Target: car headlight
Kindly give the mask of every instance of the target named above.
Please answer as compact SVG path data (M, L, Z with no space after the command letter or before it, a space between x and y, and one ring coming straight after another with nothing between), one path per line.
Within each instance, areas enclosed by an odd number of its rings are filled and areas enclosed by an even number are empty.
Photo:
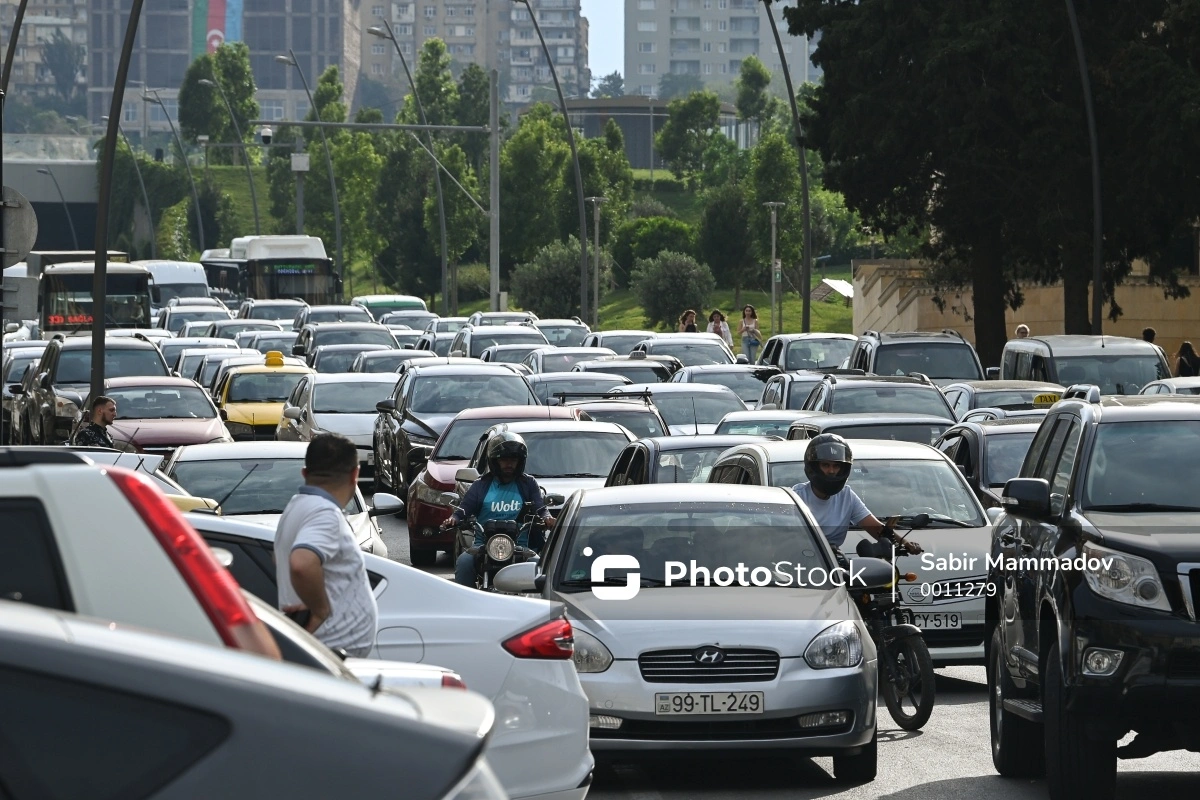
M493 537L487 541L486 549L489 557L494 561L506 561L511 558L515 550L515 544L512 538L506 535L500 534Z
M233 437L243 436L250 437L254 436L254 431L252 426L248 424L235 422L226 422L225 425L230 435Z
M55 410L56 416L62 417L67 416L76 416L80 413L78 406L81 400L74 400L68 397L55 396Z
M404 428L403 432L410 444L416 445L431 446L436 445L436 438L429 436L423 432L418 433Z
M863 654L862 641L857 627L852 621L843 621L829 627L812 640L804 654L805 661L814 669L843 668L854 667L861 662Z
M441 499L442 491L433 488L424 482L418 479L411 484L413 497L415 500L429 504L442 506Z
M1101 597L1130 605L1167 611L1171 609L1156 568L1150 560L1087 543L1083 547L1083 573L1090 589Z
M577 672L582 673L600 673L606 671L614 661L612 654L600 640L576 627L574 631L575 647L573 659Z

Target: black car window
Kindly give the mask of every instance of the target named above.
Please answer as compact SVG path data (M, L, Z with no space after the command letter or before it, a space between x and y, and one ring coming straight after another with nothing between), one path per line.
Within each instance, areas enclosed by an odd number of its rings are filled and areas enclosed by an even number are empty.
M945 343L921 342L909 344L893 344L879 347L873 372L879 375L907 375L914 372L924 374L932 379L951 378L978 380L983 378L971 346L964 343L955 344Z
M200 531L209 546L222 548L230 552L233 558L232 564L228 568L240 587L274 607L278 607L278 592L274 565L272 559L271 550L267 547L228 536Z
M51 526L41 502L33 498L0 499L0 600L18 601L60 610L74 610L64 571Z
M1072 417L1065 435L1064 444L1056 465L1051 483L1051 512L1056 515L1062 514L1064 510L1079 444L1081 427L1079 421Z
M986 436L986 484L991 487L1003 486L1006 482L1019 474L1022 462L1029 449L1033 436L1033 432L996 435Z
M953 460L956 452L963 440L958 434L953 436L948 436L935 446Z
M625 484L639 485L645 483L645 476L647 461L645 452L642 448L638 448L633 457L626 472Z
M524 379L519 374L505 375L452 375L422 376L416 379L408 405L409 411L419 414L455 414L471 408L505 405L540 405Z
M1054 417L1048 417L1039 427L1023 461L1019 477L1036 477L1037 469L1056 422Z
M1065 441L1070 424L1070 419L1066 417L1059 417L1042 459L1037 468L1036 477L1052 481L1058 462L1058 457Z
M1194 506L1192 480L1197 442L1200 438L1200 421L1175 419L1171 420L1146 420L1102 424L1098 426L1083 481L1083 508L1123 507L1133 504L1155 504L1173 506ZM1155 532L1184 532L1189 526L1170 523L1170 527L1158 527Z
M626 484L626 474L630 462L634 453L640 448L632 447L627 447L615 461L609 476L610 480L605 483L609 486L616 486Z
M34 797L50 800L122 800L149 797L157 793L230 736L230 723L221 717L159 700L97 685L6 667L0 669L0 772L3 776L3 788L15 798Z
M831 412L837 414L872 413L897 413L924 414L949 418L951 414L940 391L934 387L914 385L900 386L838 387L832 394Z

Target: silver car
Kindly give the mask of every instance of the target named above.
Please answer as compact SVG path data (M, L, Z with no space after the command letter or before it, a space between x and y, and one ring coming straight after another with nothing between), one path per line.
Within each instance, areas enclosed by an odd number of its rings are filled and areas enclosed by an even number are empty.
M390 396L400 377L395 373L332 373L309 375L285 402L275 436L277 441L307 442L321 433L338 433L350 439L358 448L360 464L360 479L372 478L374 471L373 432L378 413L375 405Z
M563 602L575 632L575 665L590 703L592 750L788 749L832 754L838 779L870 780L875 774L877 675L876 649L846 589L823 578L835 559L806 508L791 490L765 487L678 484L602 488L579 491L566 503L541 562L513 565L498 573L495 586L502 591L529 592ZM726 582L721 567L748 573L748 581ZM890 580L890 565L873 561L886 574L880 583ZM762 572L779 578L759 584ZM701 571L708 571L714 583L707 585ZM678 577L685 566L695 574Z

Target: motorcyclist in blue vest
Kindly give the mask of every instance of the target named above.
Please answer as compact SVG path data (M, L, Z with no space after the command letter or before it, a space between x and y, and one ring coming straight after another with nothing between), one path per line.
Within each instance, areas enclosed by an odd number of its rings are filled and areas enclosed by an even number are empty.
M482 528L489 521L517 520L525 503L532 503L536 513L542 517L548 529L555 525L555 519L549 513L540 487L536 480L524 473L529 450L522 437L509 431L493 434L487 445L488 473L474 482L453 515L443 522L441 528L446 529L456 525L469 516L474 516L481 527L475 533L474 546L481 547L484 543ZM456 561L455 582L474 587L476 570L475 556L465 552ZM524 531L515 543L519 546L528 547L528 531Z

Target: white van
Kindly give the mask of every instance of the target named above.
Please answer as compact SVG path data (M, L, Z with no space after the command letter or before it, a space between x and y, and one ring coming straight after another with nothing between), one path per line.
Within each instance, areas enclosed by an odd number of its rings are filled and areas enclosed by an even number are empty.
M160 260L141 260L133 263L146 267L150 274L151 308L151 317L156 319L160 310L173 298L209 298L209 289L205 271L201 263Z

